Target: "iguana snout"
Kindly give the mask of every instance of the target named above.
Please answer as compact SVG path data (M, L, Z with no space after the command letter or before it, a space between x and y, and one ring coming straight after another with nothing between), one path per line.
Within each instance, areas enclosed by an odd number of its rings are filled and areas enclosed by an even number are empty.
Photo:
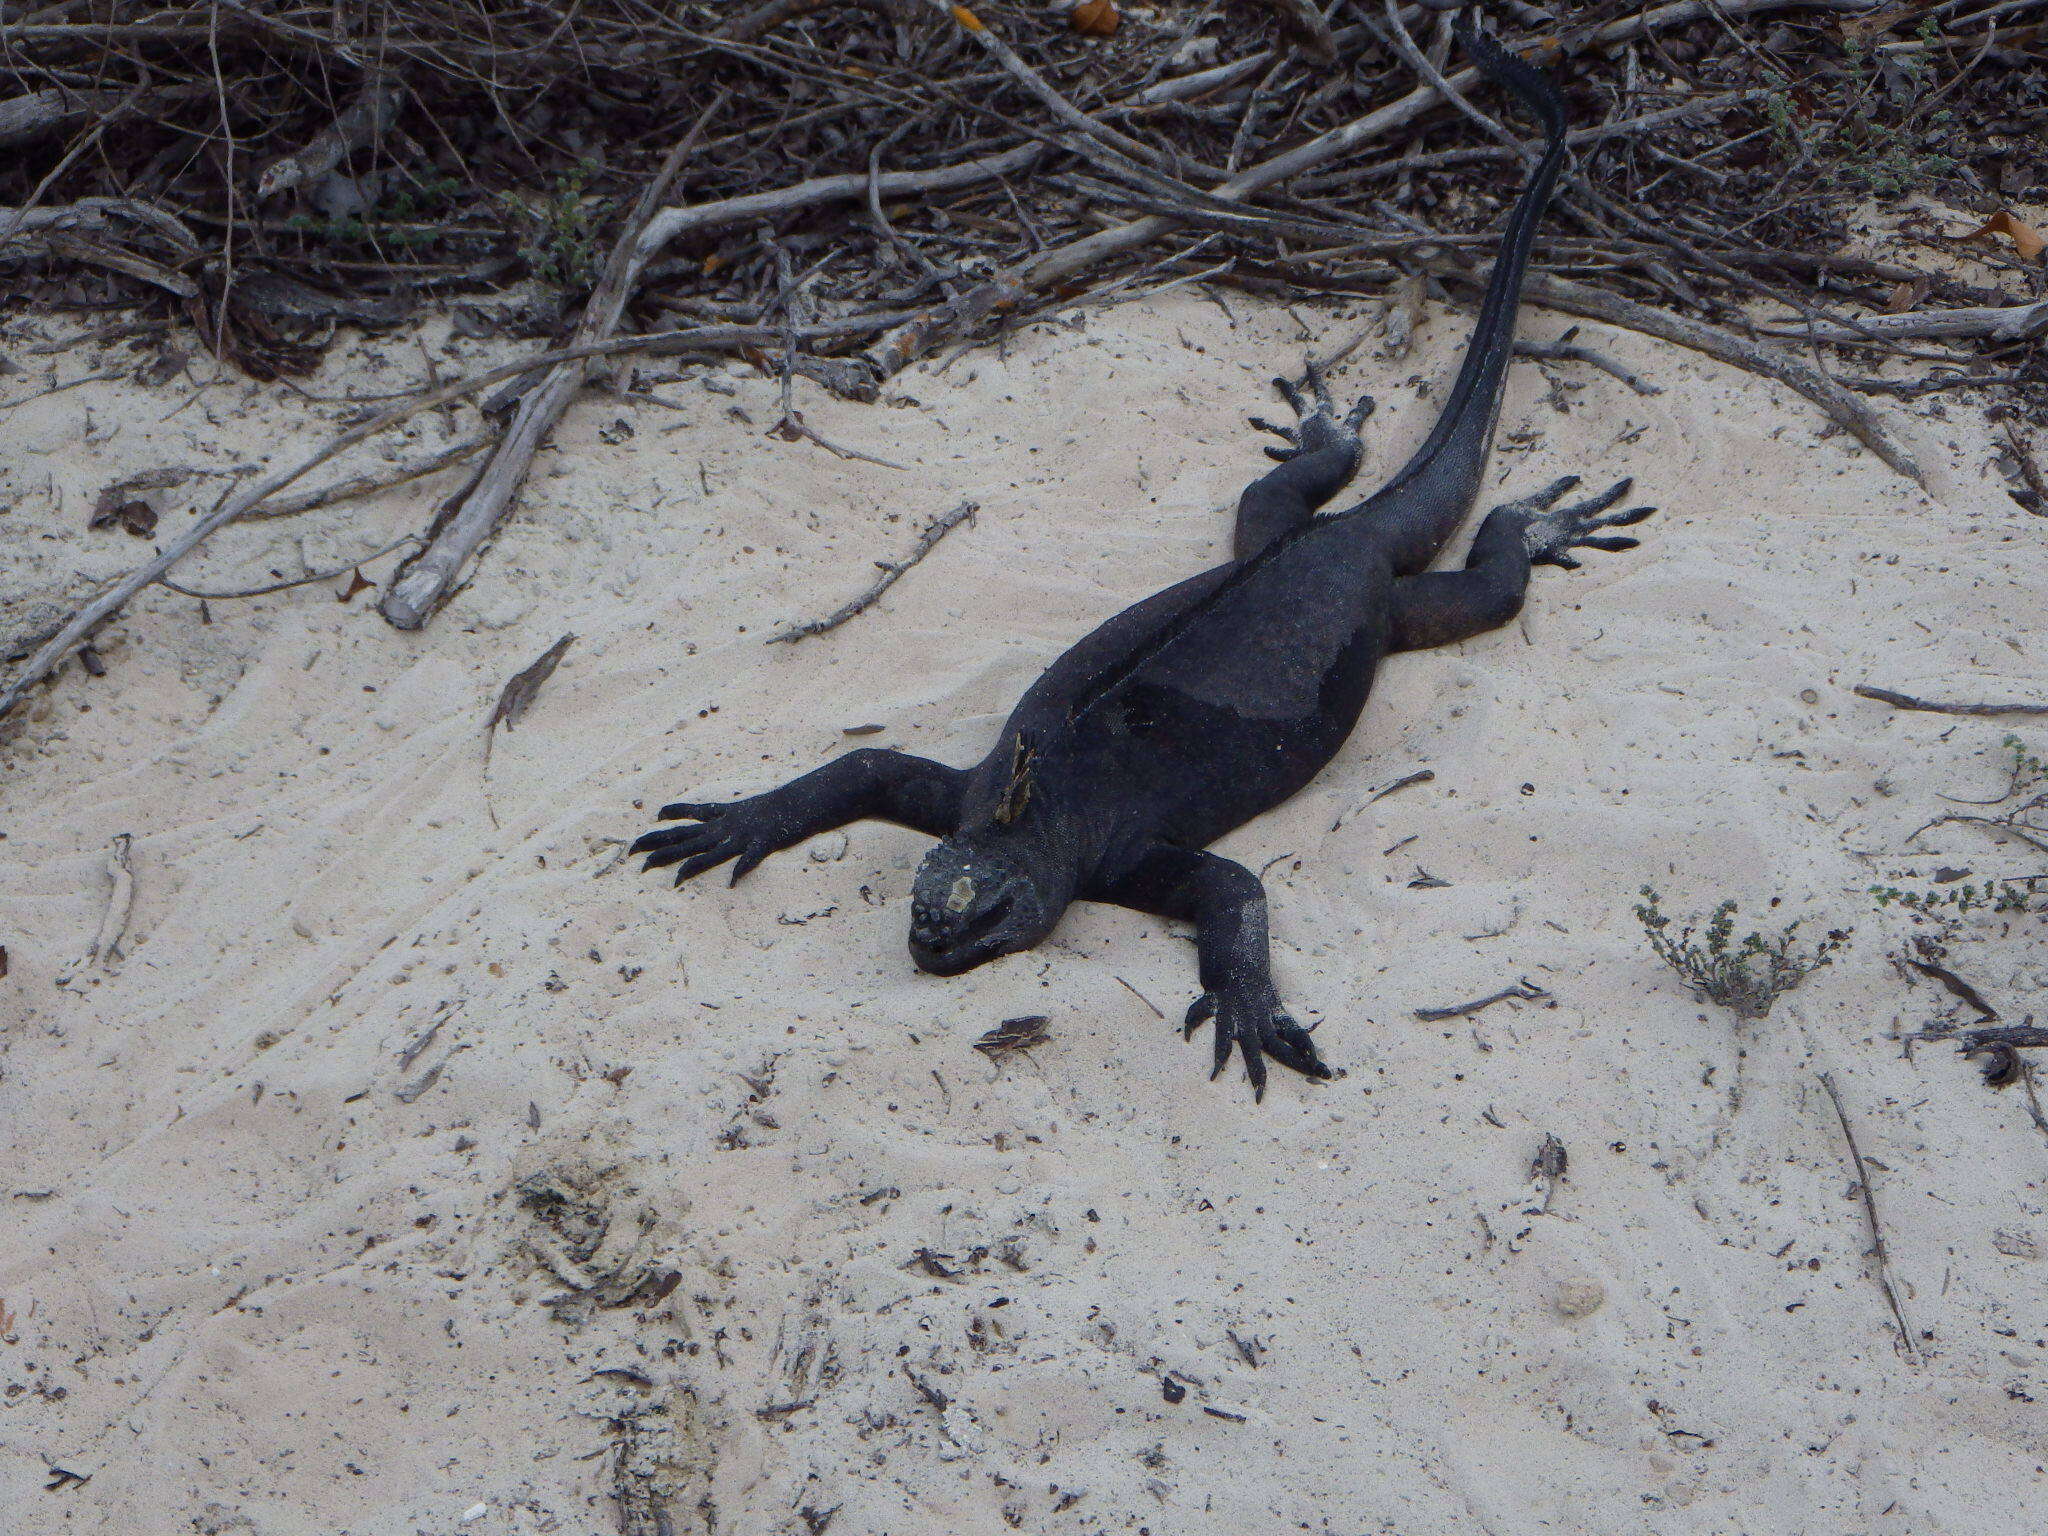
M943 976L958 975L999 956L1033 947L1048 934L1058 913L1048 914L1042 896L1024 872L977 851L944 841L932 849L921 864L914 885L909 949L916 965L927 973Z

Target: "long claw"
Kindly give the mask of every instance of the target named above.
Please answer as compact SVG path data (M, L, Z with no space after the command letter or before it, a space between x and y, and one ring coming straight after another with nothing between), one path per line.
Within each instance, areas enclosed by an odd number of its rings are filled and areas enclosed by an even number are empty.
M1304 373L1318 406L1327 413L1334 414L1334 408L1322 370L1313 357L1305 358Z
M1262 1102L1268 1079L1268 1074L1263 1052L1258 1041L1247 1040L1240 1043L1247 1076L1253 1087L1255 1103Z
M1605 510L1627 496L1633 487L1632 477L1625 478L1571 510L1580 518L1589 518Z
M684 881L719 865L734 857L736 850L722 847L715 847L709 850L695 854L682 862L675 877L675 882L679 887Z
M1601 520L1598 526L1627 526L1642 522L1658 510L1653 506L1642 506L1630 509Z
M1639 547L1641 541L1633 537L1612 535L1596 535L1583 538L1578 541L1578 546L1610 552L1615 552Z
M1562 495L1578 486L1581 482L1581 477L1574 475L1565 475L1542 490L1525 499L1525 505L1546 509Z
M1273 382L1277 389L1297 416L1305 416L1311 413L1305 407L1305 402L1297 387L1290 379L1283 377L1276 377Z
M675 802L663 806L657 814L657 820L669 820L684 819L701 820L705 819L704 813L718 809L714 805L686 802Z
M629 846L628 854L632 855L664 848L688 839L700 830L696 825L691 827L655 829L643 834Z
M1361 395L1358 401L1345 416L1344 423L1347 429L1355 433L1372 414L1376 408L1376 400L1371 395Z

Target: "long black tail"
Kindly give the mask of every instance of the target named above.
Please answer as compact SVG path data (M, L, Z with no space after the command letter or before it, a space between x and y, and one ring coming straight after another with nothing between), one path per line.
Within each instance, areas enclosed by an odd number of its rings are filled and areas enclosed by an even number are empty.
M1468 12L1460 12L1453 26L1465 50L1488 76L1518 97L1542 121L1547 137L1546 149L1511 213L1465 360L1430 436L1386 487L1391 490L1417 475L1455 438L1482 460L1489 446L1503 378L1512 352L1515 312L1535 233L1567 154L1564 102L1550 78L1471 25ZM1470 466L1475 478L1480 466Z

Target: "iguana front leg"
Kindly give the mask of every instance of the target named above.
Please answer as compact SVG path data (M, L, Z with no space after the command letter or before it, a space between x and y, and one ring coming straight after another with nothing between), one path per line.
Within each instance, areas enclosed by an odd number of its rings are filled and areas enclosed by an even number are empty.
M942 838L957 829L966 773L929 760L885 749L858 749L767 793L726 804L675 802L660 809L661 820L687 819L693 825L653 830L635 840L628 852L648 854L643 870L678 864L675 883L734 859L733 885L769 855L859 819L881 819Z
M1267 1081L1266 1057L1315 1079L1328 1080L1338 1075L1322 1062L1308 1033L1283 1010L1271 978L1265 892L1258 877L1240 865L1210 853L1158 845L1127 874L1083 890L1082 896L1196 924L1199 973L1204 992L1188 1010L1183 1033L1190 1039L1203 1022L1215 1022L1214 1077L1227 1065L1233 1044L1240 1050L1256 1099L1262 1099Z
M1282 378L1273 381L1298 417L1294 427L1278 426L1259 417L1250 418L1252 426L1284 438L1286 447L1268 446L1265 451L1281 465L1249 486L1240 498L1234 545L1235 558L1245 560L1307 520L1354 476L1363 453L1358 431L1375 406L1371 396L1364 396L1340 420L1320 370L1311 360L1305 368L1311 399L1305 399L1292 381Z

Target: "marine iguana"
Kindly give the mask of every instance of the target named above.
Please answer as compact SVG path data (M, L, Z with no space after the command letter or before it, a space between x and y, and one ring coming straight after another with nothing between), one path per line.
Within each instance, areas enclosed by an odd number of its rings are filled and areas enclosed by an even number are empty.
M1201 995L1185 1015L1185 1036L1214 1021L1214 1078L1237 1046L1256 1096L1264 1096L1267 1057L1314 1079L1336 1076L1280 1002L1270 972L1265 892L1257 875L1204 847L1300 791L1336 754L1357 722L1379 662L1390 653L1446 645L1500 626L1517 616L1535 562L1576 568L1571 548L1626 549L1638 541L1599 532L1649 516L1647 506L1605 516L1631 482L1575 505L1554 507L1576 476L1487 515L1461 571L1428 571L1477 497L1494 430L1531 240L1566 154L1562 100L1546 76L1462 23L1464 48L1544 122L1548 145L1512 211L1463 365L1427 441L1383 488L1344 512L1317 514L1357 470L1369 396L1339 420L1319 371L1308 369L1309 398L1278 379L1299 425L1274 428L1287 445L1266 449L1281 465L1251 485L1239 501L1232 559L1135 604L1078 642L1025 693L987 758L965 770L891 750L857 749L775 790L728 804L674 802L659 817L690 824L647 832L631 846L649 869L676 864L676 883L732 860L734 883L769 855L861 818L883 819L940 838L915 875L909 950L921 971L948 977L1043 942L1073 900L1111 903L1196 925Z

